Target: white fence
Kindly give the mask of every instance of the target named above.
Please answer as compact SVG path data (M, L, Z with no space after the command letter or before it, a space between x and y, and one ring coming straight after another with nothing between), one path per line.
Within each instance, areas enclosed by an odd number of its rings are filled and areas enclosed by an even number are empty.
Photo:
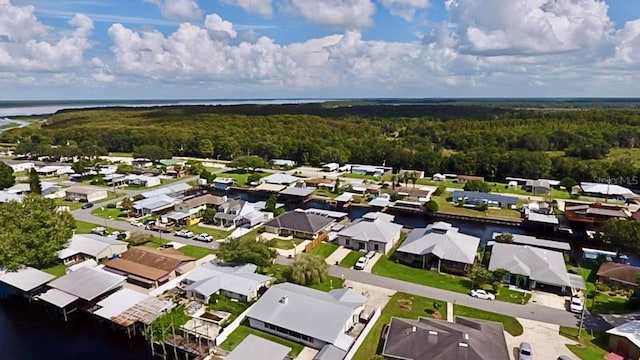
M381 308L377 308L362 332L345 357L344 360L351 360L362 344L367 336L375 325L377 321L381 315Z
M224 342L232 332L236 330L245 319L247 314L251 307L250 307L237 317L233 322L223 329L223 331L216 337L215 341L215 345L218 346Z

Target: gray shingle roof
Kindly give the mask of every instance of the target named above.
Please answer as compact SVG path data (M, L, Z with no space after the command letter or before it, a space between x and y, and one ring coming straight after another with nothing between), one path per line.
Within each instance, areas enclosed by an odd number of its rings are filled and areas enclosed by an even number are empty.
M372 221L365 219L358 219L338 233L338 235L365 242L372 241L386 243L390 242L397 236L398 236L402 229L402 225L389 222L386 218L377 218Z
M347 297L349 301L345 303L337 299L332 294L289 283L283 283L272 286L250 309L247 316L260 321L282 327L335 345L344 350L348 349L354 341L344 334L345 327L357 307L361 306L365 302L353 303L352 295L345 295L343 290L334 290L343 293L338 298ZM350 288L346 292L354 292ZM366 300L363 296L360 300Z
M232 267L218 266L211 263L205 263L185 275L185 280L194 281L194 283L188 286L186 290L193 290L205 296L209 296L215 293L221 289L238 294L246 296L250 295L263 284L272 280L272 277L254 273L256 266L250 267L245 266L237 267Z
M296 182L300 180L300 178L283 173L276 173L265 177L260 180L263 184L264 183L283 185L288 185Z
M228 360L250 360L254 359L267 360L283 360L291 350L290 348L254 335L250 334L225 358Z
M71 295L76 296L84 300L90 301L103 294L121 285L127 279L123 276L117 275L100 269L84 267L77 270L55 280L48 285L51 287L60 290Z
M316 233L324 229L335 221L329 217L303 212L305 211L290 211L266 223L265 226L302 232L309 233Z
M480 238L464 234L458 232L458 228L453 227L451 224L443 222L437 222L424 228L417 228L412 231L397 251L410 254L419 255L433 254L441 259L470 264L474 263L477 250L480 242Z
M512 234L513 244L529 245L544 248L560 250L564 250L568 251L571 250L570 244L565 242L555 241L537 238L537 237L519 234ZM495 238L503 233L494 232L491 239L497 239Z
M285 195L296 196L305 197L310 195L313 191L313 189L308 188L292 187L288 187L280 192L280 194Z
M497 243L493 245L489 266L489 270L493 271L502 268L513 274L518 274L527 276L532 280L547 284L559 286L571 286L571 282L567 273L563 255L559 252L526 245L521 245Z

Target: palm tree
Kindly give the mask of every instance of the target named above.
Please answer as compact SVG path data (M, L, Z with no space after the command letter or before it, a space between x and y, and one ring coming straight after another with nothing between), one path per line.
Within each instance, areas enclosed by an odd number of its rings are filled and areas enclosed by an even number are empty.
M392 190L395 190L396 184L398 181L398 176L399 175L393 174L391 178L392 185L391 183Z
M405 187L408 187L409 177L407 173L406 172L403 176L403 182L405 183Z
M417 173L414 171L409 174L409 178L413 185L413 188L415 188L415 185L418 179Z

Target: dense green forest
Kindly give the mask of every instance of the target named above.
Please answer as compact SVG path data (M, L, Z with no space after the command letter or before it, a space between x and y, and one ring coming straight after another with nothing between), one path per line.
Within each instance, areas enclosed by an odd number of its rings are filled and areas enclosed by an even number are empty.
M101 154L108 152L134 152L145 144L166 150L168 154L228 159L242 155L254 154L266 158L289 158L303 164L317 165L322 162L385 164L395 167L425 170L427 174L446 172L482 175L491 180L503 180L505 176L567 178L588 181L598 177L630 177L640 173L630 159L609 157L610 151L622 148L632 149L640 145L640 110L629 108L534 109L511 106L426 104L393 105L387 104L328 103L320 104L157 107L153 108L116 108L61 111L49 117L43 126L14 129L2 134L2 142L17 143L19 152L43 155Z

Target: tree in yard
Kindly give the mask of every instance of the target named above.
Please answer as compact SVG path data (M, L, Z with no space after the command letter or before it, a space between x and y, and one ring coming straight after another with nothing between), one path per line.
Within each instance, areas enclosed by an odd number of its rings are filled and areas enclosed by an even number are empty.
M391 186L392 190L395 190L396 184L398 181L398 176L397 174L393 174L391 177Z
M15 177L13 173L13 168L3 162L0 162L0 189L4 189L13 186L15 183Z
M476 263L469 269L467 275L472 282L472 288L475 288L476 286L480 286L489 282L492 278L492 273L481 265Z
M216 175L203 168L200 172L200 176L199 174L200 179L205 179L207 182L207 184L212 184L216 177Z
M414 171L413 171L409 173L409 179L412 183L414 189L415 187L415 185L418 179L418 174Z
M277 206L277 197L275 194L270 196L266 202L265 209L266 211L271 212L273 213L275 217L282 215L285 211L285 209L281 207L279 209Z
M433 194L433 196L440 196L446 192L446 187L445 185L441 185L437 187Z
M193 160L188 160L185 165L185 169L191 174L195 175L199 175L205 169L201 162L200 162Z
M171 151L165 148L161 147L157 145L142 145L134 147L133 156L135 158L143 158L148 159L155 164L159 160L173 157Z
M132 232L127 240L130 244L135 246L140 245L142 245L152 240L153 236L147 233L139 231L134 231L136 232Z
M13 201L0 204L0 268L11 270L16 270L24 266L32 266L38 268L44 268L58 262L58 252L63 249L72 235L75 221L69 212L57 211L57 205L54 200L35 195L29 195L20 203Z
M203 222L207 224L213 224L215 221L215 216L217 212L215 208L207 208L203 210L202 210L201 214Z
M29 175L29 178L30 192L34 194L41 195L42 193L42 188L39 176L35 168L31 168Z
M565 187L566 191L571 192L573 187L578 184L577 181L570 177L564 177L560 182L560 186Z
M72 169L75 173L80 175L85 173L87 169L90 165L88 161L84 159L80 159L80 160L73 163L71 167L72 167ZM118 167L118 172L125 174L129 172L120 172L120 167Z
M408 182L410 181L409 176L407 173L405 173L402 178L403 183L404 181L405 187L408 187Z
M121 202L121 208L125 210L125 211L129 211L132 207L133 206L133 202L131 198L129 197L125 197Z
M244 170L253 172L260 168L265 168L269 166L264 159L258 156L252 155L250 156L242 156L235 159L229 164L230 167Z
M323 282L328 276L328 266L325 260L318 256L304 253L303 253L296 256L291 266L290 276L290 280L294 283L301 285L311 285Z
M249 176L247 178L247 183L250 184L259 182L262 177L262 175L258 173L252 173L254 174L249 174Z
M494 282L498 282L496 281L502 282L505 277L509 272L506 269L502 268L498 268L492 272L492 279Z
M433 215L434 214L438 212L439 208L439 206L437 202L433 200L429 200L425 205L425 209L427 212L428 213Z
M333 192L334 194L338 194L340 190L340 182L339 178L336 178L334 185Z
M226 262L235 263L252 263L258 266L263 267L270 266L277 255L275 250L270 248L266 243L256 241L255 237L251 236L246 236L239 238L231 239L230 241L222 243L216 253L219 258Z
M602 226L598 235L598 239L605 243L616 251L618 255L624 252L630 252L636 254L640 252L640 223L632 220L612 219L609 220Z
M211 140L204 138L199 141L198 146L198 151L201 155L206 157L209 158L213 157L214 153L214 145Z
M466 182L464 186L464 190L467 191L490 192L491 190L491 185L481 180L471 180L467 182Z
M495 240L498 242L505 243L513 243L513 235L510 233L506 232L504 233L500 233L502 234L496 236Z

